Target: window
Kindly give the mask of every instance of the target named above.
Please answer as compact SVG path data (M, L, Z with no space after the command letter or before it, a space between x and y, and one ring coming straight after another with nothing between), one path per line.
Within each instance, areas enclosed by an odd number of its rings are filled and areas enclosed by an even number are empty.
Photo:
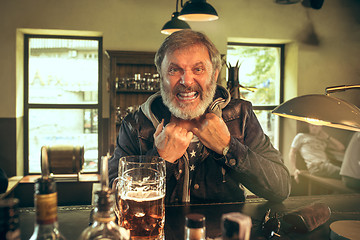
M25 114L25 174L41 173L40 160L40 150L42 146L63 145L84 146L84 172L98 172L99 146L99 130L101 111L101 90L100 86L101 67L102 39L98 37L86 37L78 38L63 36L25 35L25 94Z
M245 87L240 87L240 92L241 98L252 102L254 111L264 131L270 138L274 146L278 148L279 142L279 126L278 119L270 111L280 104L282 97L283 61L284 45L271 45L249 44L245 44L230 42L227 49L227 65L234 66L239 65L239 84Z

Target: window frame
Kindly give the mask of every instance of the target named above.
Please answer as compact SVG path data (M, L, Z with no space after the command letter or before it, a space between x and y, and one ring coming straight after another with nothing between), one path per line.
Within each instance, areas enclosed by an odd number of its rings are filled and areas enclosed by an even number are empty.
M284 96L284 82L285 60L285 44L260 43L255 43L237 42L229 41L231 42L227 42L227 47L233 45L239 46L256 47L275 47L280 49L280 68L279 99L279 103L277 104L263 106L265 105L257 105L253 103L252 104L253 110L260 110L271 111L276 107L283 102ZM281 126L281 122L279 121L278 120L277 133L279 137L277 143L276 143L279 147L280 148L282 142L280 132Z
M25 175L36 175L39 173L30 173L29 170L29 110L32 109L97 109L98 113L98 164L96 172L85 172L88 173L100 173L100 161L102 146L103 127L102 108L102 64L103 58L102 54L103 50L103 37L72 36L66 35L57 35L35 34L24 34L24 102L24 171L23 169ZM90 40L94 40L98 41L98 98L97 104L49 104L29 103L29 98L28 94L29 88L29 38L50 38L57 39Z

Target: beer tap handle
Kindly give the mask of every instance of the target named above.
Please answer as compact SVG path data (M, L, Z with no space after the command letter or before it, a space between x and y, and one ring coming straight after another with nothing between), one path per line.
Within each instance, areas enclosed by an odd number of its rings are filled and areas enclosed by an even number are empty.
M100 177L101 190L106 191L110 190L109 189L108 184L109 186L108 169L108 162L109 154L108 152L107 156L103 156L101 159Z
M41 149L41 169L42 177L45 178L49 178L50 174L48 159L48 153L47 148L46 146L42 146Z

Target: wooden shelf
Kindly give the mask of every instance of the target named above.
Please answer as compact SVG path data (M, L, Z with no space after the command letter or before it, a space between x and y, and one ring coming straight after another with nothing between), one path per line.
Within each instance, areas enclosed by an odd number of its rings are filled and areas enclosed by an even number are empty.
M133 89L117 89L116 92L122 94L153 94L157 92L158 91L153 90L149 90Z
M105 52L109 55L110 73L109 83L110 99L110 112L109 135L109 150L111 154L115 147L117 135L119 130L115 120L117 119L116 112L117 108L125 109L131 106L137 107L146 101L148 97L157 92L156 91L141 89L116 89L116 79L129 78L129 76L135 77L135 75L140 75L140 77L145 77L148 73L152 76L158 73L155 64L154 65L155 52L124 51L117 51L109 50Z

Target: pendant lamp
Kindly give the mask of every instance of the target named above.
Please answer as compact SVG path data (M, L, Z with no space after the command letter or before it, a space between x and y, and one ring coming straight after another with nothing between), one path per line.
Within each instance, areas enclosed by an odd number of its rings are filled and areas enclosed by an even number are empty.
M324 1L325 0L274 0L275 3L280 4L286 5L293 4L300 2L301 2L302 5L307 8L311 8L317 10L321 9L323 5Z
M189 25L186 22L179 19L178 20L179 12L174 12L171 17L171 20L165 23L165 24L161 30L161 33L168 35L172 34L174 32L179 31L185 29L191 29Z
M191 29L189 25L184 21L183 21L178 18L179 14L178 9L178 0L176 2L176 12L173 13L170 21L166 22L161 30L161 33L168 35L172 34L174 32L179 31L185 29Z
M297 3L301 1L302 0L275 0L275 3L280 4L284 4L284 5Z
M215 9L210 4L205 1L207 0L188 0L184 5L180 13L179 19L187 21L211 21L216 20L219 18L217 13Z
M351 89L358 88L360 89L360 85L345 85L326 88L326 95L317 94L300 96L289 100L280 105L273 110L272 113L280 116L310 123L316 125L320 125L342 129L353 131L360 131L360 109L354 105L341 99L329 96L329 93Z

